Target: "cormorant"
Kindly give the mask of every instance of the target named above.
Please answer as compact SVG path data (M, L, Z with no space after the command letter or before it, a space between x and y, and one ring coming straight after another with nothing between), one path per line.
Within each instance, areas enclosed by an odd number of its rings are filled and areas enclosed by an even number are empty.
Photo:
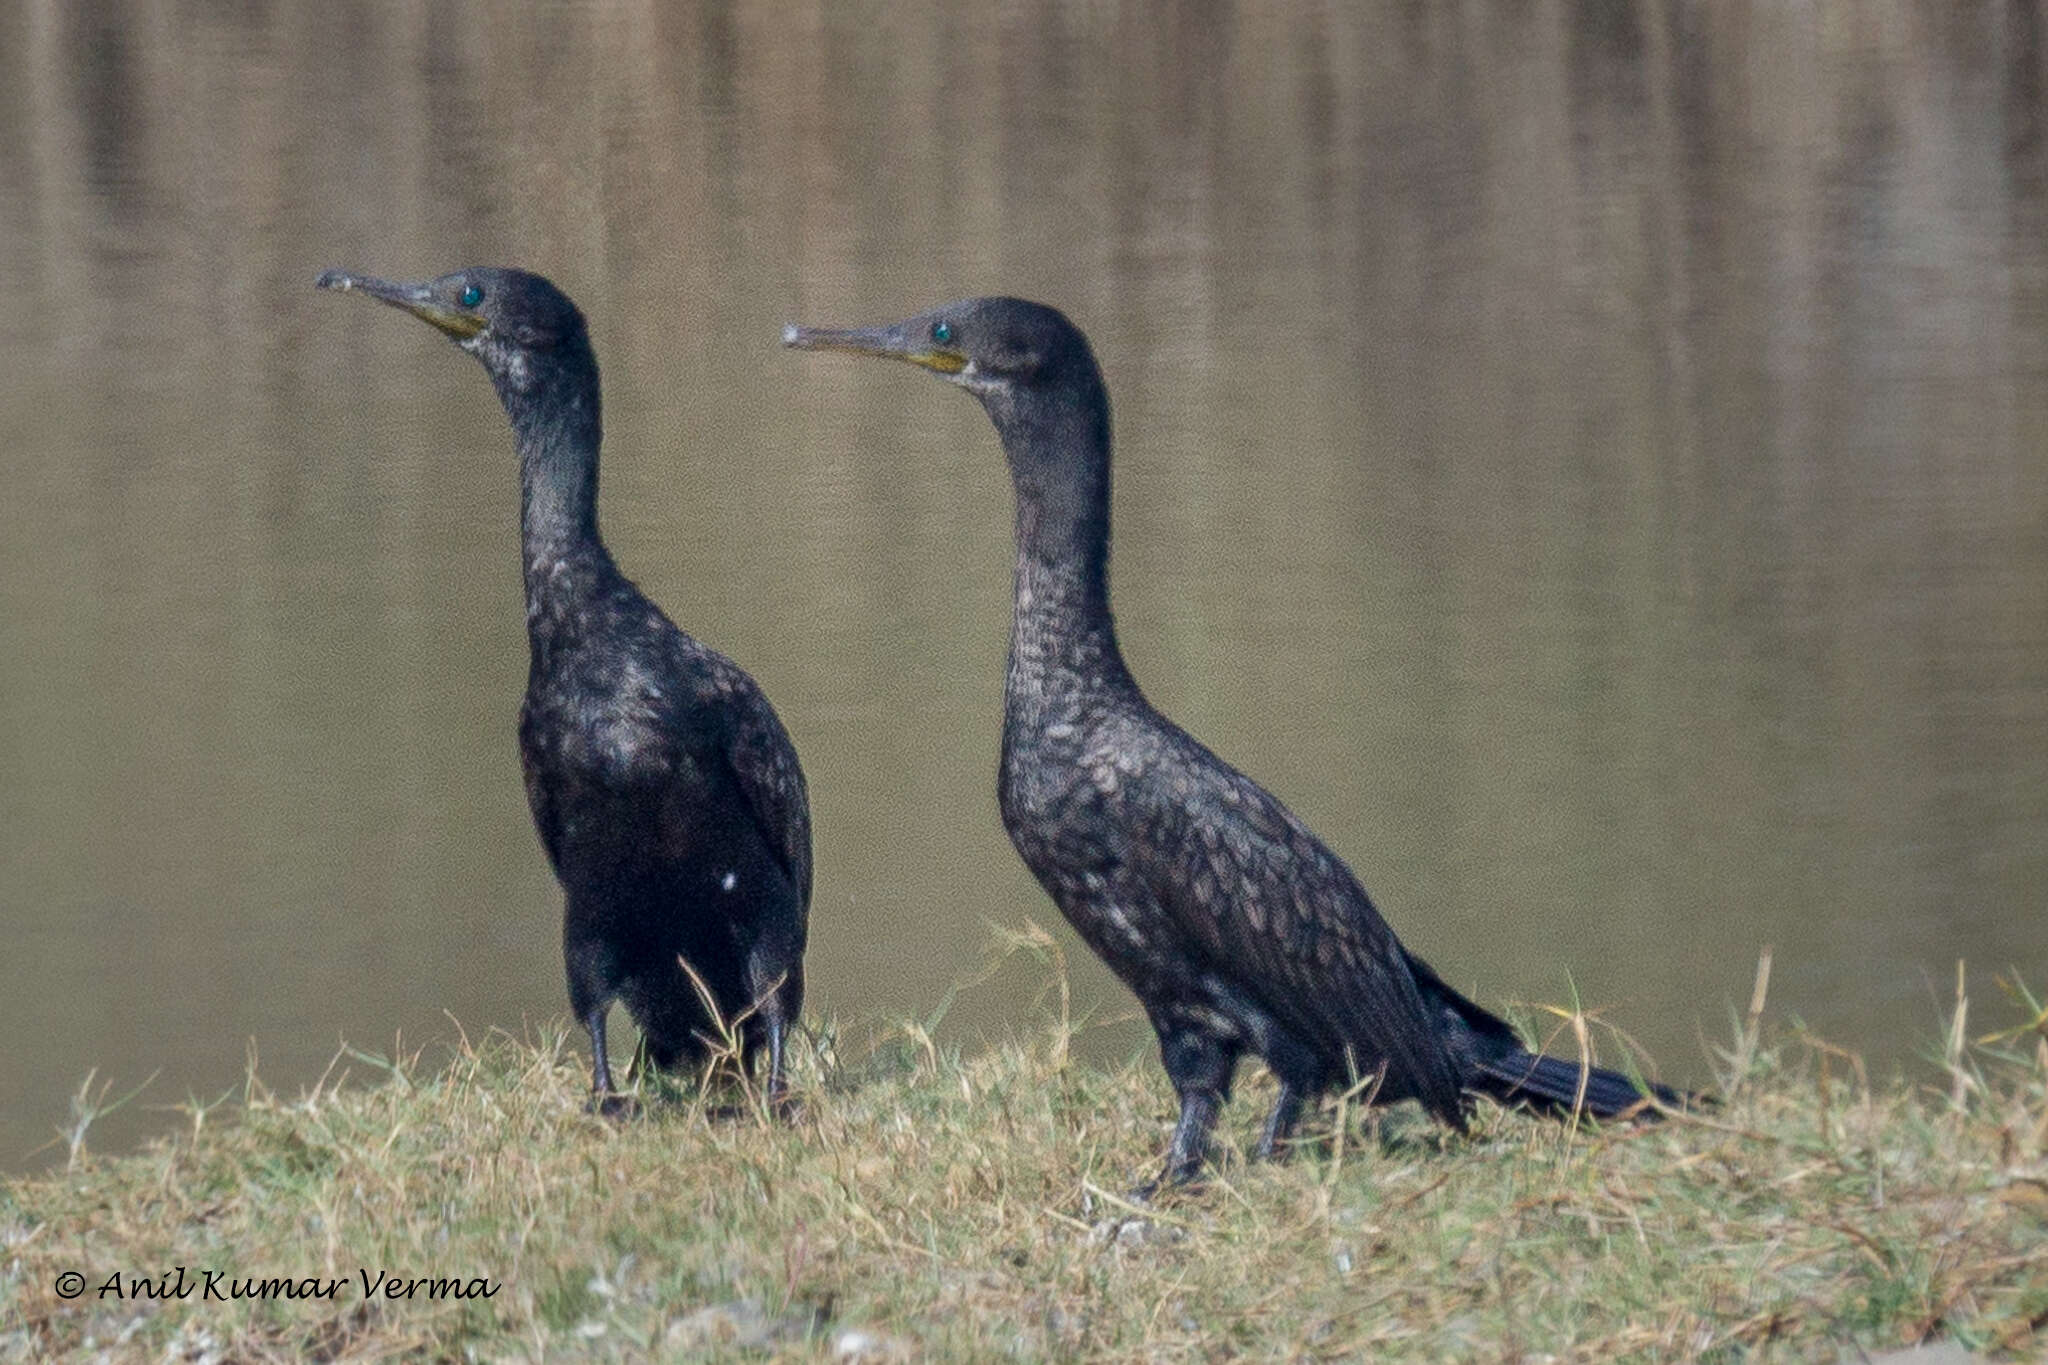
M889 326L852 330L786 328L785 346L897 357L941 374L979 399L1000 436L1015 490L1016 578L999 780L1001 818L1020 855L1083 939L1138 996L1159 1039L1162 1061L1181 1103L1164 1174L1178 1184L1197 1174L1242 1053L1263 1057L1281 1087L1257 1151L1270 1157L1291 1132L1307 1100L1332 1087L1377 1074L1377 1102L1414 1098L1443 1123L1462 1129L1471 1092L1554 1111L1613 1116L1647 1105L1625 1075L1529 1053L1508 1024L1459 994L1401 944L1352 873L1286 806L1152 708L1125 665L1114 631L1107 586L1110 535L1111 429L1108 393L1086 337L1055 308L1009 297L959 301ZM1659 1086L1657 1098L1673 1104L1682 1097Z
M679 629L616 568L599 534L596 505L601 434L599 372L583 315L548 279L517 269L472 268L410 285L330 269L317 279L320 288L361 292L407 311L448 335L487 370L516 436L521 465L523 565L531 666L518 729L526 789L539 837L564 891L564 953L570 1006L593 1046L593 1106L609 1114L631 1107L614 1092L606 1048L606 1013L618 999L640 1025L650 1061L663 1069L701 1063L717 1030L682 962L699 977L727 1025L739 1021L745 1066L766 1046L770 1097L784 1099L784 1038L799 1013L813 867L806 782L791 740L760 688L737 664Z

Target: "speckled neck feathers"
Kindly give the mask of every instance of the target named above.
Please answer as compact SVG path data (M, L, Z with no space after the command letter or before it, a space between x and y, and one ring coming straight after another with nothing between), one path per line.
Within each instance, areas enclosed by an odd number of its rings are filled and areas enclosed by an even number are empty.
M1138 696L1116 640L1108 593L1111 480L1110 429L1108 401L1098 380L1039 405L989 406L1007 455L1016 491L1016 568L1013 625L1006 691L1006 733L1114 698Z
M617 575L599 533L596 508L602 431L599 372L587 339L579 336L546 353L520 353L508 363L486 363L514 430L521 459L522 545L528 624L538 646L543 635L574 618L573 606Z

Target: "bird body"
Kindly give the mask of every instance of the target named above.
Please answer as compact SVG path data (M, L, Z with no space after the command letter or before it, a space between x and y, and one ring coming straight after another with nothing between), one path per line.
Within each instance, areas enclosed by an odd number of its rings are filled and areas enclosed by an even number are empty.
M1001 437L1016 497L1016 572L998 795L1004 825L1020 855L1085 942L1137 996L1159 1038L1162 1060L1182 1102L1165 1172L1175 1182L1194 1176L1242 1055L1261 1056L1281 1084L1259 1151L1273 1155L1310 1097L1370 1077L1376 1102L1414 1098L1443 1123L1462 1127L1471 1092L1545 1108L1621 1114L1643 1099L1626 1076L1527 1053L1510 1026L1456 992L1403 947L1352 872L1284 804L1158 712L1146 699L1121 657L1109 604L1110 426L1108 397L1087 339L1057 310L1021 299L965 299L887 327L846 330L789 328L784 344L806 349L839 349L909 360L947 377L980 399Z
M738 1026L747 1062L763 1047L769 1052L769 1090L782 1094L784 1037L801 1008L811 872L810 821L804 775L787 732L759 687L737 664L679 629L618 570L597 529L600 379L581 313L552 283L523 271L478 268L412 286L328 271L321 287L361 290L437 325L484 364L512 425L521 459L523 571L531 664L518 729L526 791L540 840L564 892L564 959L572 1012L592 1037L594 1089L599 1105L614 1109L604 1023L612 1002L623 1002L642 1031L651 1061L664 1068L697 1064L727 1026Z
M1057 618L1086 613L1085 602L1024 552L1020 560L998 791L1004 826L1023 860L1093 952L1112 968L1143 1004L1176 1085L1197 1099L1193 1122L1204 1127L1229 1094L1237 1059L1247 1052L1263 1057L1290 1090L1303 1098L1380 1069L1379 1099L1415 1098L1447 1123L1462 1120L1461 1077L1401 947L1351 872L1288 808L1152 707L1123 664L1112 633L1066 630ZM1177 1175L1190 1172L1197 1133L1189 1132ZM1078 650L1045 647L1053 640L1083 642Z
M622 576L610 569L580 602L560 602L586 580L558 571L530 623L533 658L518 731L527 791L537 830L565 894L564 943L573 1012L583 1021L616 992L642 1029L653 1061L664 1069L697 1062L719 1031L678 959L698 974L728 1023L771 999L787 1022L800 1008L810 854L801 773L778 719L756 683L733 662L674 626ZM743 1030L754 1045L767 1041L759 1025Z

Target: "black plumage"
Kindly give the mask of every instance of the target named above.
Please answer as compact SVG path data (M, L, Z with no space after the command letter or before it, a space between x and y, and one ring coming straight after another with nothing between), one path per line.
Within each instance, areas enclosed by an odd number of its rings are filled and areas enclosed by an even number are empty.
M1377 1101L1415 1099L1444 1123L1462 1127L1471 1092L1545 1109L1615 1116L1643 1100L1626 1076L1528 1053L1509 1025L1453 990L1401 945L1351 871L1280 802L1156 711L1133 680L1118 647L1108 600L1111 476L1110 405L1086 337L1055 309L1022 300L989 297L958 302L890 326L857 330L787 329L784 344L904 358L946 376L980 400L1000 435L1016 491L1016 581L999 784L1001 818L1022 857L1084 940L1137 995L1159 1037L1163 1062L1182 1104L1166 1175L1182 1181L1196 1173L1242 1054L1263 1057L1281 1086L1259 1148L1267 1156L1288 1136L1306 1100L1337 1085L1379 1073Z
M813 864L805 779L789 736L755 681L735 663L677 628L618 569L598 533L597 504L601 428L599 372L584 320L574 303L544 277L513 269L475 268L410 285L329 270L319 287L359 291L412 313L449 335L488 371L515 433L521 464L523 565L531 666L518 729L527 793L539 836L564 891L564 957L572 1011L591 1036L596 1103L617 1109L604 1039L608 1009L621 1000L640 1026L650 1059L664 1069L700 1064L719 1033L683 963L688 963L728 1025L738 1021L747 1065L765 1047L770 1095L782 1097L784 1037L799 1014Z

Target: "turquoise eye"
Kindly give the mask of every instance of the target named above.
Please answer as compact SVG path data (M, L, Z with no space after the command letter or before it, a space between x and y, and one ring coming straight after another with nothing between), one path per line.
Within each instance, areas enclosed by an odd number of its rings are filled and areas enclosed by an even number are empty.
M954 334L950 323L941 321L934 324L931 331L933 341L942 345L950 343Z
M465 286L459 294L459 302L463 307L473 308L483 300L484 292L480 286L472 283Z

